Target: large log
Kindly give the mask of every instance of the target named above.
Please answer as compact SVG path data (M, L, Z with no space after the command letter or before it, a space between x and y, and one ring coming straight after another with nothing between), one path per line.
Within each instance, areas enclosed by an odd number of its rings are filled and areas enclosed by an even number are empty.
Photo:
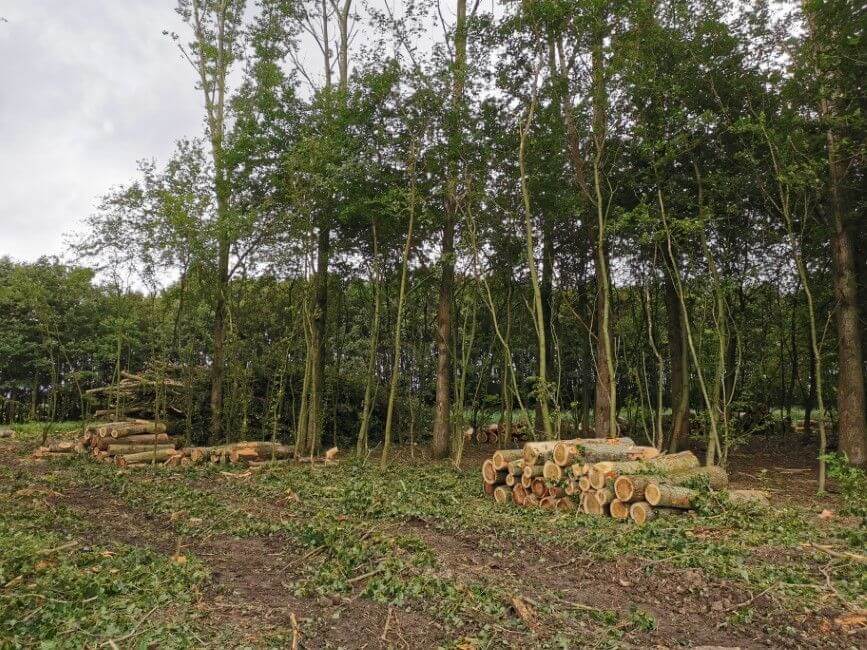
M494 468L498 470L507 469L511 462L516 461L523 458L522 451L521 449L513 449L509 450L499 450L494 453L492 457Z
M666 483L674 485L683 485L688 483L699 477L706 477L710 488L714 490L718 490L725 489L728 485L728 475L722 467L715 465L700 467L672 473L662 478L655 482Z
M576 504L569 496L565 496L557 500L556 506L557 510L567 512L571 512L576 510Z
M618 500L626 503L644 500L645 489L647 485L656 480L656 477L644 475L621 475L615 481L614 486L615 494Z
M770 507L770 501L765 491L744 489L742 490L730 490L728 493L730 502L736 504L748 504L761 507Z
M590 474L591 484L597 490L607 478L616 478L624 474L633 474L646 470L653 470L665 474L677 473L698 468L700 464L697 457L690 451L661 456L645 462L639 461L601 462L594 464Z
M563 442L570 443L576 443L578 439L565 441L552 440L548 441L531 442L525 443L522 452L523 458L527 464L532 465L551 459L555 446Z
M682 509L692 509L695 500L701 495L698 491L685 487L666 484L650 483L645 489L645 499L652 506L659 506Z
M554 462L549 460L543 465L543 476L547 481L558 482L565 478L563 467Z
M159 433L157 434L137 434L123 437L119 439L108 436L107 437L97 438L95 442L98 447L103 450L107 449L109 445L118 444L164 444L172 442L173 438L165 433Z
M645 466L641 461L619 461L617 462L607 461L595 463L592 467L589 476L591 486L595 489L601 489L609 478L613 479L621 474L641 471Z
M484 482L491 484L499 484L504 483L507 472L504 470L498 470L494 467L492 459L487 459L482 466L482 475Z
M507 469L508 473L517 476L521 476L523 472L524 461L521 459L509 462Z
M159 445L149 444L110 444L106 450L111 455L124 455L152 451L160 451L169 449L174 450L174 444L163 444Z
M122 459L122 464L129 464L155 462L160 462L165 460L176 453L173 448L159 450L120 455L115 458Z
M548 489L544 479L540 477L537 477L532 480L531 486L532 492L536 497L540 499L547 495Z
M614 500L614 493L612 488L608 487L604 487L601 489L596 491L595 496L597 502L599 503L600 507L604 506Z
M146 422L131 422L129 423L122 423L118 425L99 428L99 435L102 437L123 438L129 436L150 433L166 433L166 423Z

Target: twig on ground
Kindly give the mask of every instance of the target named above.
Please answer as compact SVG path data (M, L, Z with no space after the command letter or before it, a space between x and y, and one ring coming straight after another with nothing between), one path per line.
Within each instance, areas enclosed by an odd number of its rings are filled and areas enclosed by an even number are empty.
M723 613L734 611L740 609L749 605L757 599L766 594L774 587L770 586L759 593L752 596L747 600L729 607L722 610Z
M129 633L115 640L108 640L102 645L112 645L115 643L122 642L131 638L137 634L140 627L158 608L158 606L154 606L147 614L140 619Z
M299 634L299 626L294 612L290 613L290 618L292 629L292 635L291 650L298 650Z

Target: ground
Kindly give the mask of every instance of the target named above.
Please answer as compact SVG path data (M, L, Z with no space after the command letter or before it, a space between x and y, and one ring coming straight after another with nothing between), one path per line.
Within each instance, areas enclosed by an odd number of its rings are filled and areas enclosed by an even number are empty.
M731 475L736 486L768 489L775 504L771 511L727 508L699 515L660 519L642 528L589 516L498 506L481 493L478 468L488 449L470 449L462 472L421 459L423 452L403 449L389 471L345 460L332 467L284 464L251 471L237 467L119 469L81 457L40 462L26 458L38 442L32 434L0 441L0 647L297 647L301 648L686 647L866 647L867 639L867 566L858 560L865 538L863 522L840 516L835 498L816 499L814 471L798 461L811 455L767 440L732 457Z

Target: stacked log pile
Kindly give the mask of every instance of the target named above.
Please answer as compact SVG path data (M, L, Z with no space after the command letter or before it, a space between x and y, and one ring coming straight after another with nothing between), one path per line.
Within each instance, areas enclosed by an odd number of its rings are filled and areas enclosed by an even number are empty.
M483 485L486 493L493 496L498 503L514 503L521 506L566 511L581 511L590 515L609 516L642 524L665 512L675 513L695 509L705 492L688 487L695 484L706 484L713 490L724 490L729 483L725 470L716 466L702 467L694 454L690 451L665 455L654 448L637 445L628 437L610 439L580 439L526 443L523 448L497 451L482 466ZM767 505L767 497L747 491L731 491L731 501L745 501Z
M477 430L470 429L469 433L471 437L474 431L476 443L485 444L497 445L502 439L505 440L505 432L500 424L492 423L481 427ZM517 444L521 444L526 441L527 433L527 427L521 423L513 423L511 427L511 433L512 443Z
M118 421L94 424L87 427L84 436L80 442L83 451L100 461L113 462L119 466L159 463L164 462L176 453L177 438L168 434L165 423L142 419L127 419Z

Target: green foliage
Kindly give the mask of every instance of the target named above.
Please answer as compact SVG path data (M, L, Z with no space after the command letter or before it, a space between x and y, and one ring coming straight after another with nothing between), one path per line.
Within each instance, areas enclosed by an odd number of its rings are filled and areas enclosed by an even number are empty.
M843 504L842 513L862 517L867 523L867 473L863 470L850 465L845 454L831 453L824 457L827 464L828 476L839 484L840 491Z

